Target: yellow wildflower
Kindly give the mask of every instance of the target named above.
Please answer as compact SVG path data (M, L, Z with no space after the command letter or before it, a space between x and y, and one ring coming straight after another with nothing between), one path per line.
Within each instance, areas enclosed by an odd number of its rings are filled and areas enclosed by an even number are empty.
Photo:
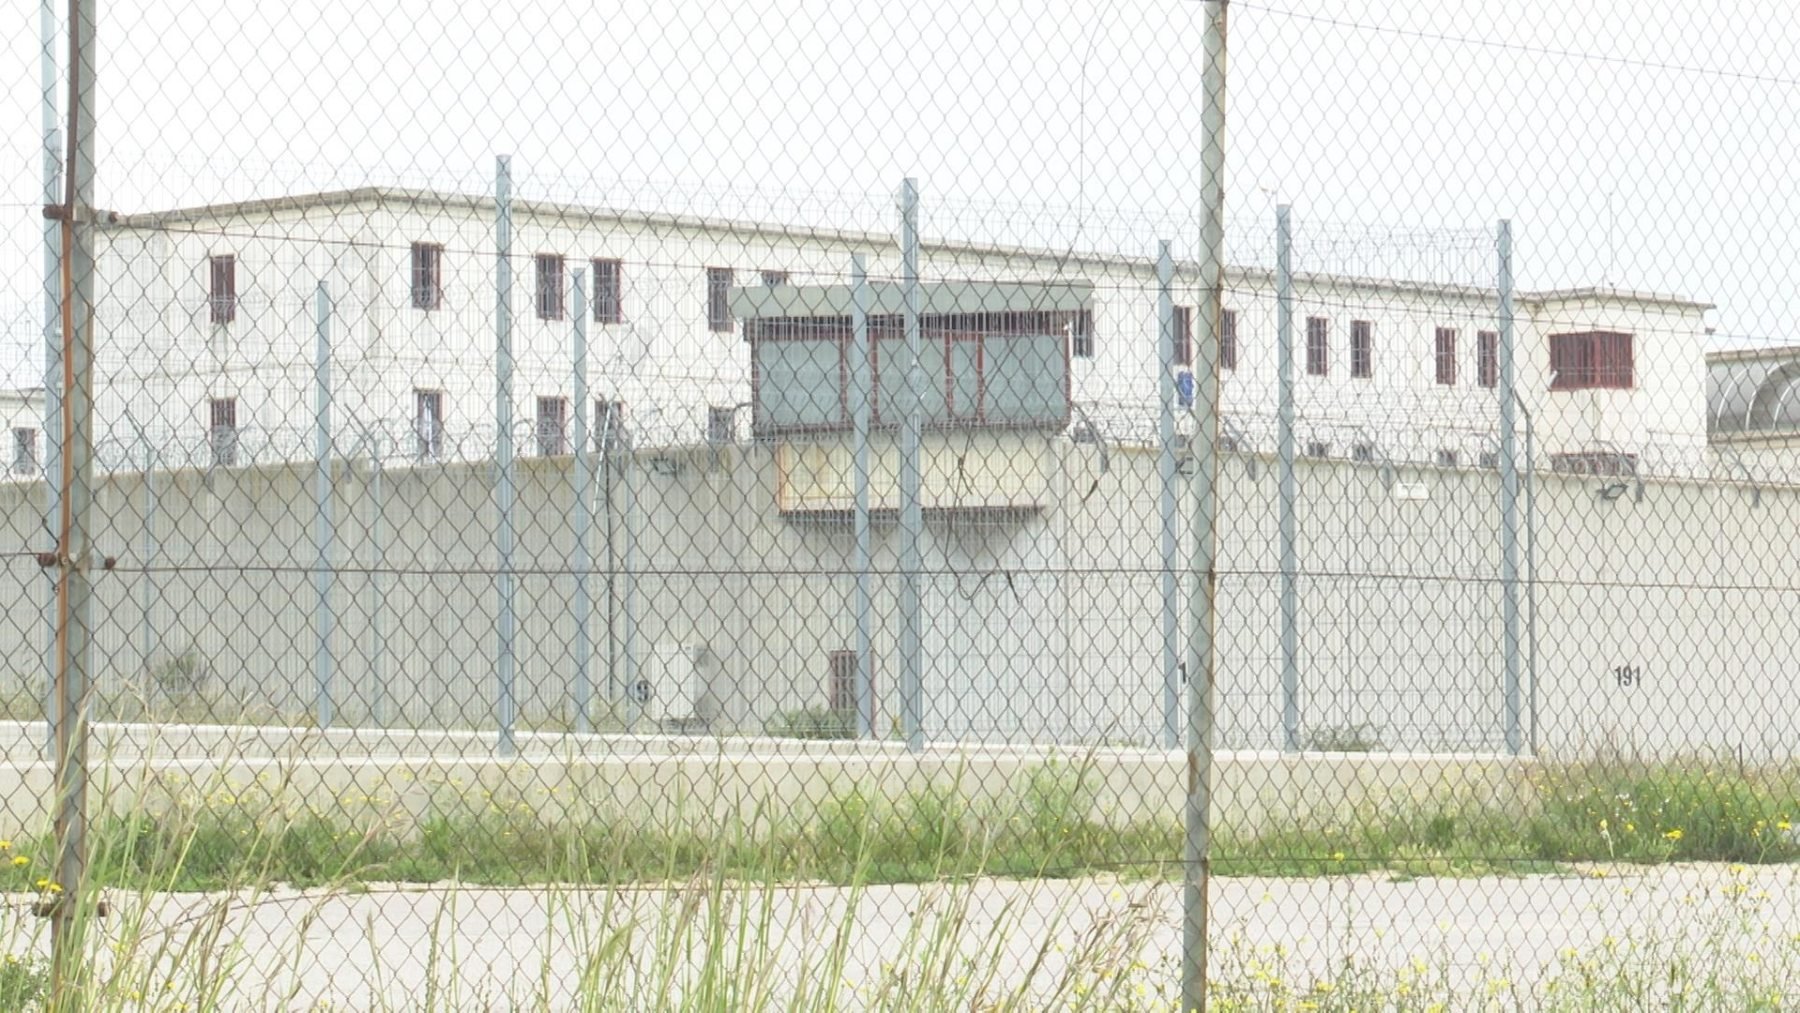
M1673 828L1661 834L1664 838L1670 841L1679 841L1683 835L1683 831L1679 828Z
M27 856L19 855L12 858L11 865L17 868L22 868L30 864L30 860Z

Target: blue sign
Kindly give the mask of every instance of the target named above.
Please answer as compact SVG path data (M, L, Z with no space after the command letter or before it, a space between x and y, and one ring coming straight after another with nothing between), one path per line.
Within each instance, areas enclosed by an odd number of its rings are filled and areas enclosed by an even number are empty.
M1195 383L1193 373L1185 370L1178 373L1176 380L1176 388L1179 407L1190 408L1194 405L1195 391Z

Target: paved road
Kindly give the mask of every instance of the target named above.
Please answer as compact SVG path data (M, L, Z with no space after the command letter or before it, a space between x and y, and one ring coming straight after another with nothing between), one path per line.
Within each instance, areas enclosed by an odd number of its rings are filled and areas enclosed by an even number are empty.
M140 969L159 962L165 970L135 975L133 989L193 999L196 986L217 982L219 1005L236 1009L513 1008L572 1008L582 970L608 977L603 991L637 1009L659 1006L656 975L673 964L655 955L685 950L698 962L709 938L746 942L751 953L732 977L754 985L754 967L770 969L764 983L772 994L789 995L799 980L817 978L832 939L847 926L843 981L867 1001L887 962L917 968L931 953L946 955L947 976L993 973L990 992L1022 987L1044 999L1069 985L1071 954L1111 949L1107 964L1129 971L1129 992L1153 1009L1155 996L1174 994L1180 927L1179 891L1174 885L1084 880L1046 882L982 881L957 887L891 886L866 889L855 901L838 887L786 887L725 892L730 903L712 907L704 890L593 891L379 886L365 892L287 891L257 897L191 894L117 899L106 929L113 940L136 933ZM1343 974L1346 964L1387 975L1423 960L1431 980L1473 993L1492 989L1529 1006L1547 979L1584 957L1637 946L1639 963L1655 970L1681 954L1701 968L1779 978L1800 975L1800 868L1697 866L1597 869L1558 877L1393 880L1380 874L1308 879L1220 879L1212 892L1217 966L1222 977L1245 981L1258 963L1292 986ZM0 951L45 946L37 923L20 917L16 898L0 921ZM616 927L628 922L637 928L617 939L616 959L594 959Z

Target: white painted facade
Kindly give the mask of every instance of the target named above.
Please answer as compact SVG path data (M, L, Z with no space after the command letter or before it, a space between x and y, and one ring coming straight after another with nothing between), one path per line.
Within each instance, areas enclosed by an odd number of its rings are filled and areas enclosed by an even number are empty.
M444 457L488 457L495 443L495 205L489 198L374 189L116 218L101 234L97 406L103 461L136 460L148 444L172 467L209 460L210 400L235 397L239 448L249 461L311 456L314 419L315 288L323 281L331 294L333 438L341 454L415 455L416 391L443 391ZM795 285L844 283L853 251L865 253L873 279L893 278L899 267L894 237L606 211L515 200L511 262L514 436L519 454L531 454L537 399L571 394L570 321L540 319L535 304L535 254L556 254L591 279L593 258L622 261L622 322L588 322L592 397L625 402L627 423L638 447L701 442L711 408L733 408L749 402L749 356L740 327L718 332L708 326L707 267L731 268L737 285L758 285L760 270L783 271ZM1293 297L1298 448L1343 458L1369 443L1378 462L1433 463L1446 450L1460 466L1475 465L1496 448L1497 397L1478 383L1477 333L1496 328L1496 292L1484 289L1299 274ZM1706 446L1703 302L1626 292L1580 290L1519 295L1516 300L1517 386L1534 420L1538 454L1618 452L1654 473L1690 473ZM1072 393L1079 408L1109 440L1142 443L1153 440L1159 398L1154 261L925 242L924 279L1077 280L1094 285L1094 350L1073 358ZM1274 449L1277 387L1275 283L1265 271L1229 271L1224 303L1237 314L1238 364L1222 374L1226 428L1260 451ZM1592 329L1633 334L1635 370L1630 390L1550 391L1548 336ZM412 306L410 250L414 242L442 245L442 304L433 310ZM209 322L209 256L236 257L235 320ZM1356 319L1372 327L1372 376L1351 377L1350 335ZM1439 327L1457 331L1455 383L1437 383L1434 341ZM1307 318L1327 321L1327 373L1307 374ZM1177 265L1176 303L1194 305L1192 264ZM749 433L747 408L733 417L738 439Z

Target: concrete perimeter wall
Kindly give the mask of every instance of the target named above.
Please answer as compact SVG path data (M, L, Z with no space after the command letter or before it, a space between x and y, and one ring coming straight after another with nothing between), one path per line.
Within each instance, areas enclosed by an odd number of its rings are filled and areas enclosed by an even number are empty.
M1534 525L1535 648L1525 645L1524 728L1547 757L1615 750L1652 756L1717 753L1754 761L1793 756L1800 698L1790 686L1799 632L1797 489L1651 480L1600 493L1614 478L1536 474ZM924 591L926 737L935 743L1157 746L1163 717L1157 491L1153 453L1032 435L990 450L1025 469L1026 508L966 507L952 477L928 515ZM780 713L828 703L829 653L854 646L852 531L843 513L782 513L775 447L741 445L641 451L600 486L590 622L599 728L650 730L672 717L711 732L761 734ZM1299 464L1301 744L1317 748L1480 753L1504 749L1496 474L1484 470L1390 468L1332 460ZM97 573L99 716L304 723L315 707L312 471L303 466L107 477L98 496L96 549L118 565ZM372 470L361 460L334 467L333 697L338 725L487 729L494 727L497 562L490 467L458 465ZM1274 469L1268 459L1230 453L1221 461L1219 747L1234 751L1282 746ZM521 728L554 731L572 723L575 647L572 464L566 456L519 463L517 664ZM41 483L0 485L0 591L11 605L0 629L0 693L18 719L38 715L49 581L32 556L49 547ZM875 524L874 604L878 731L890 734L897 710L895 526L886 513ZM931 474L966 475L963 436L933 436ZM638 709L625 690L638 679L655 683L656 703Z

